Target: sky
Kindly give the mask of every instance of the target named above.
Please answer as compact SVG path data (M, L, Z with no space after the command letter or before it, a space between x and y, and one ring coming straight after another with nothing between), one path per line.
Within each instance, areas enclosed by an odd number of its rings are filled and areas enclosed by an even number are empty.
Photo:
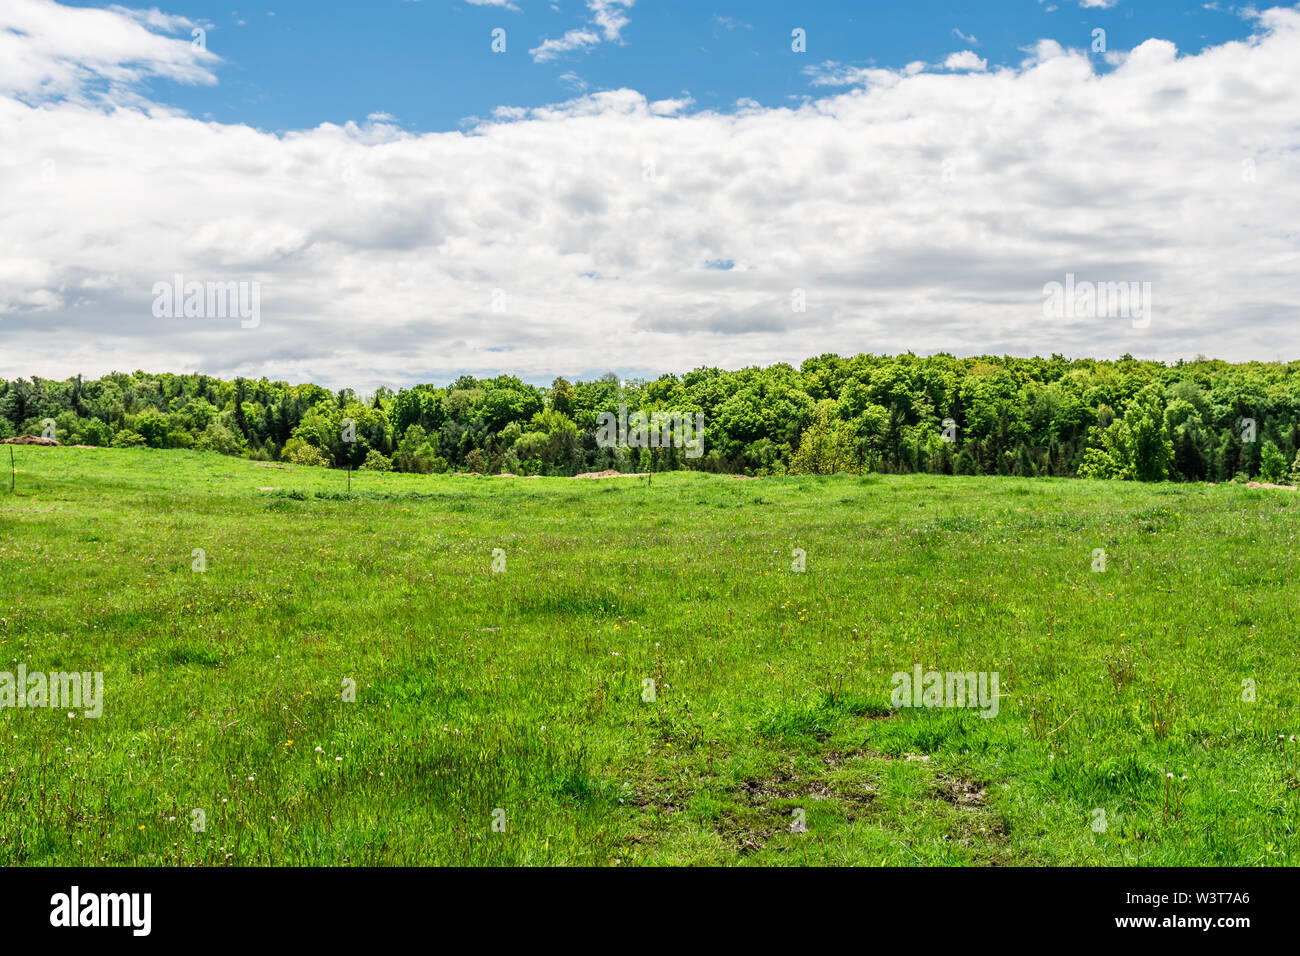
M626 378L805 359L826 352L993 354L1263 360L1300 357L1300 8L1123 0L711 3L706 0L322 0L223 10L187 1L155 7L6 0L0 3L0 377L93 375L134 369L253 376L367 389L506 372L540 384L613 371ZM1044 307L1052 283L1134 283L1141 317ZM234 283L256 317L168 313L178 276L181 290Z

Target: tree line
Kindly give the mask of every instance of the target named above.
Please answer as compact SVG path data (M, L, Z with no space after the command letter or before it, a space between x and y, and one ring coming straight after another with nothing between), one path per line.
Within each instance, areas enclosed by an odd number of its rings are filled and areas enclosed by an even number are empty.
M786 363L729 371L711 367L649 380L622 381L611 373L587 382L556 378L549 387L537 387L510 375L379 390L368 396L314 385L190 374L111 373L95 380L0 379L0 437L51 432L63 444L194 449L295 464L433 473L449 471L557 475L607 469L634 471L687 469L760 475L866 472L1119 478L1133 480L1219 481L1250 478L1281 482L1300 470L1300 363L1232 363L1201 358L1169 364L1124 357L1117 360L921 355L820 355L795 367ZM634 412L703 415L702 453L679 447L608 447L598 437L600 417L622 405Z

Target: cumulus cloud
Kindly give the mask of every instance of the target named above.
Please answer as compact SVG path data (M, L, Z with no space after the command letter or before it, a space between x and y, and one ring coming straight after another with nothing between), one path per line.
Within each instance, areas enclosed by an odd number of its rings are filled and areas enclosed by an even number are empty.
M129 98L129 92L144 78L155 76L185 83L215 84L216 78L211 69L220 59L191 40L191 31L201 25L186 18L165 14L157 10L133 11L118 7L103 10L66 7L49 0L6 0L0 7L0 93L33 102L72 96L85 98L108 96L119 101ZM184 39L167 35L183 31Z
M984 71L987 67L987 61L971 51L967 50L950 54L943 63L945 69L957 71Z
M512 110L461 132L408 133L383 117L280 134L195 119L173 110L73 96L32 101L30 80L0 92L0 375L65 375L142 368L252 375L359 388L506 370L537 380L614 370L629 375L800 359L826 351L981 353L1295 358L1300 346L1300 280L1295 267L1300 216L1300 12L1280 8L1260 13L1253 37L1184 55L1159 38L1138 44L1115 69L1099 74L1086 52L1040 43L1021 66L972 71L870 69L802 106L715 112L625 89L591 93L543 108ZM1154 311L1145 329L1119 319L1045 318L1043 286L1070 273L1080 281L1151 281ZM180 273L188 281L261 283L261 324L245 330L235 320L154 318L152 286ZM191 51L189 61L160 57L183 74L211 66ZM140 61L123 59L97 52L100 76ZM136 18L95 10L118 21L115 31L146 30Z

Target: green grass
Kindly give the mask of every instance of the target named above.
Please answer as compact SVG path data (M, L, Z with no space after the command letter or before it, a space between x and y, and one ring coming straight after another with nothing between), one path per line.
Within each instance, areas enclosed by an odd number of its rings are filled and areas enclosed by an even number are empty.
M1239 487L915 476L739 480L693 473L601 481L354 474L296 469L186 452L18 447L17 493L0 492L0 669L103 671L106 702L99 720L47 709L0 708L0 864L324 864L774 864L1272 865L1300 863L1296 577L1298 495ZM925 669L998 672L1002 697L995 719L971 710L890 708L891 674ZM791 571L792 548L807 551L806 572ZM1093 549L1106 549L1107 571L1091 571ZM207 571L191 571L193 549L206 550ZM356 680L356 702L341 699L344 677ZM493 548L506 550L506 571L493 573ZM190 827L196 807L207 815L203 833ZM1245 678L1255 680L1255 702L1242 701ZM807 832L791 831L796 809L805 813ZM656 701L643 701L644 680L655 680Z

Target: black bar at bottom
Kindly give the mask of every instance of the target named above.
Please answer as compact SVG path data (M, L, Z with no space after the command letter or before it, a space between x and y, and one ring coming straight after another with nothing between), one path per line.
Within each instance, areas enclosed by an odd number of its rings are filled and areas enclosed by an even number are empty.
M746 869L609 870L269 869L122 869L7 869L0 872L0 905L7 943L34 936L114 937L128 944L143 940L276 943L374 943L376 932L457 926L471 933L515 928L544 936L579 932L584 939L623 939L638 926L656 937L665 925L688 919L722 935L765 934L830 920L856 934L890 924L916 939L945 944L982 938L1039 940L1138 937L1181 941L1192 935L1227 944L1257 930L1282 931L1298 885L1291 871L1263 869Z

